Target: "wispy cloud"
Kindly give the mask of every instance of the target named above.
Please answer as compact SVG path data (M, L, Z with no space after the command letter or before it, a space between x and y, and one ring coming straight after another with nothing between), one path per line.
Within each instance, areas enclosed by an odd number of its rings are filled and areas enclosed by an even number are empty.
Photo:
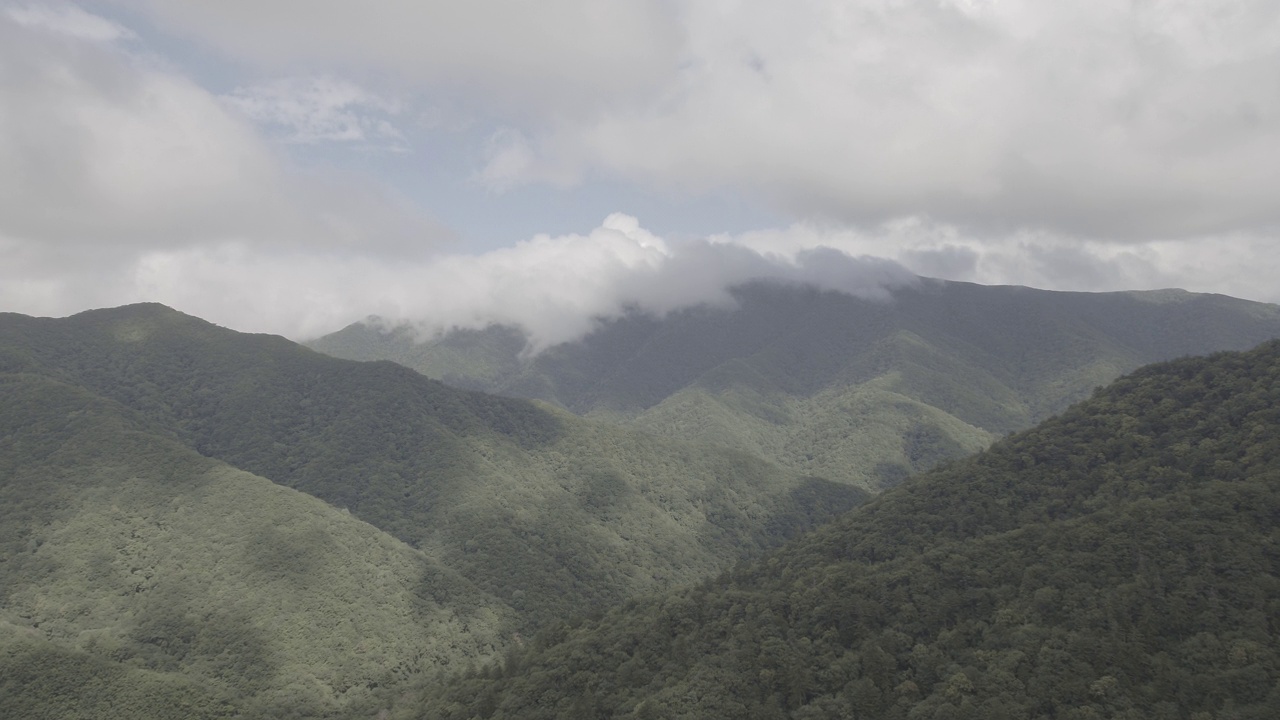
M1280 271L1280 6L1268 0L1209 0L1193 3L892 2L676 3L659 0L380 4L376 10L337 0L254 3L205 0L113 0L147 16L144 40L116 21L68 4L11 4L0 8L0 309L51 315L148 298L239 328L306 337L373 313L439 327L505 322L523 325L541 345L578 336L600 317L636 307L659 313L690 304L728 302L727 286L761 276L874 295L915 273L978 282L1092 290L1180 286L1277 302ZM550 199L539 223L576 196L557 194L586 177L631 194L635 204L592 196L592 207L658 209L714 192L782 211L781 226L703 239L660 237L623 213L580 233L536 236L502 249L440 251L443 231L419 210L429 184L461 208L501 209L493 197ZM240 88L219 96L170 58L147 55L152 32L186 40ZM436 154L324 153L332 145L398 149L411 146L436 132ZM455 162L452 175L429 162ZM345 169L334 155L360 158ZM679 225L653 216L654 228Z
M254 252L371 252L400 256L418 254L442 235L440 229L382 185L359 178L298 172L289 166L253 126L189 78L124 46L102 40L123 35L104 30L114 25L80 10L58 10L50 15L0 13L0 307L18 312L57 313L139 297L134 275L140 259L159 252L199 254L207 249L236 245ZM73 31L50 33L49 24Z
M100 42L110 42L133 39L137 36L130 30L116 23L99 16L89 13L71 3L50 3L13 5L2 10L13 21L23 27L43 30L79 39Z
M287 142L305 144L332 142L362 144L397 150L407 150L407 139L395 123L403 108L401 103L386 99L349 81L329 76L286 78L238 89L223 97L224 102L248 118L267 127L271 132Z

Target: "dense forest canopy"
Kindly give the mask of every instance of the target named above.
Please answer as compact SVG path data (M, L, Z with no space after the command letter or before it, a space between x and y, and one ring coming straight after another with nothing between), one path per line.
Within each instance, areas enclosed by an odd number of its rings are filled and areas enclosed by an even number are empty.
M434 718L642 717L875 718L1273 718L1280 715L1280 342L1248 352L1190 359L1144 368L1035 429L1003 440L981 454L913 479L758 562L688 590L614 610L601 618L546 631L531 646L511 651L504 665L430 690L420 716Z
M958 461L940 429L957 416L933 414L892 382L957 368L938 347L886 355L885 348L922 348L898 335L875 357L915 361L831 400L829 417L856 417L849 453L885 446L942 467L906 480L901 471L874 500L847 478L812 476L733 443L676 440L597 414L582 418L553 405L456 389L389 362L355 362L328 357L276 337L236 334L155 304L49 319L0 314L0 717L33 717L588 717L1177 718L1187 720L1271 718L1280 710L1280 584L1280 343L1142 368L1054 418ZM734 361L712 373L739 405L769 415L775 408L741 393L763 366ZM902 424L849 399L893 396Z
M277 337L238 334L157 305L140 305L52 320L0 314L0 544L0 622L8 667L45 667L42 683L63 689L58 714L98 716L105 702L140 708L126 689L148 677L181 706L188 686L204 698L192 715L257 711L274 717L285 704L307 717L354 711L423 676L472 662L483 664L548 622L713 575L867 499L862 490L789 472L740 451L703 447L591 422L543 405L457 390L391 363L360 363L329 358ZM5 685L13 716L22 716L43 702L27 671ZM96 701L76 695L74 676L91 671L107 687Z

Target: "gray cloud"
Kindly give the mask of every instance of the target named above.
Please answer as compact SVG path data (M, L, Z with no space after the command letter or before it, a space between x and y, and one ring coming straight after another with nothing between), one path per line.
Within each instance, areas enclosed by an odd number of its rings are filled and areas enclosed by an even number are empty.
M719 238L767 254L793 255L809 247L831 247L853 255L869 255L894 260L919 275L987 284L1016 284L1055 290L1107 291L1177 287L1200 292L1214 292L1269 302L1280 302L1280 288L1273 279L1280 276L1280 253L1276 253L1276 235L1266 230L1220 234L1192 239L1133 241L1119 244L1102 240L1087 240L1067 234L1026 230L976 236L952 225L912 217L868 229L852 229L846 226L799 223L791 227L751 232Z
M756 277L801 282L877 298L915 273L986 283L1097 290L1177 286L1276 302L1280 70L1280 24L1270 2L1055 5L1029 2L739 3L731 14L711 3L492 3L453 8L386 2L374 14L352 3L271 3L120 0L278 78L250 78L229 95L217 96L144 47L132 30L69 5L21 5L0 13L0 309L52 315L140 300L157 300L238 329L310 337L371 313L417 322L429 330L500 322L524 325L540 346L572 338L631 306L658 313L693 304L731 302L725 288ZM534 181L562 187L591 176L652 184L674 197L737 188L806 217L787 227L681 242L659 238L622 213L583 235L540 236L497 251L441 254L443 231L380 178L305 159L305 151L322 142L394 143L425 107L442 108L432 127L468 123L477 112L491 133L470 183L505 192ZM527 34L485 24L492 17L528 19ZM477 44L454 57L445 51L466 39ZM455 37L434 48L425 36Z
M332 0L114 0L119 4L145 11L175 33L198 40L234 58L292 74L300 64L326 68L339 67L391 75L416 86L457 93L478 104L517 113L560 113L620 99L655 88L678 66L681 30L665 0L619 0L603 4L589 0L481 0L451 3L398 0L364 3Z
M405 150L405 136L395 123L402 109L399 103L374 94L352 82L329 76L285 78L237 89L223 98L226 103L252 120L279 131L280 135L286 142L308 144L327 142L355 143L400 151Z
M734 243L699 240L670 244L643 229L635 218L615 213L587 235L539 236L511 247L476 255L441 255L402 263L372 254L358 257L257 251L240 245L150 253L136 266L134 292L239 328L305 337L328 332L371 313L393 322L411 322L428 334L454 327L480 328L495 323L520 326L530 334L532 350L581 337L603 319L636 310L658 314L697 304L725 305L733 302L727 288L755 279L802 283L876 299L887 300L890 288L913 283L916 277L893 261L855 257L836 250L807 248L791 255L761 253Z
M348 251L410 252L444 233L383 184L347 174L294 170L264 141L256 129L210 93L167 66L118 42L131 37L123 29L68 6L60 11L0 13L0 237L8 238L9 252L36 263L101 265L104 253L121 262L146 250L231 242Z
M584 174L593 171L696 192L727 186L745 188L798 215L872 224L901 216L924 215L983 233L1040 227L1087 237L1129 241L1219 233L1280 221L1280 7L1271 2L1133 3L954 2L850 3L813 0L794 4L742 3L731 18L702 4L684 11L692 58L658 101L639 111L606 109L588 121L563 123L530 138L529 177L538 178L546 167L561 175L567 158Z
M183 78L147 64L110 44L111 35L81 33L77 24L63 28L50 23L26 27L0 15L0 197L0 232L13 236L83 246L103 243L130 246L241 231L245 217L260 223L279 222L275 192L262 192L278 184L279 170L250 127L227 116L212 97Z
M546 181L562 187L597 175L695 195L730 188L757 196L793 215L866 225L918 214L980 234L1039 229L1119 242L1198 237L1280 221L1280 6L1269 0L1206 0L1194 3L1047 3L1036 0L907 0L802 0L784 5L756 0L724 4L636 0L604 4L565 0L533 4L516 0L446 4L403 1L357 4L330 0L116 0L149 13L162 26L270 70L375 73L420 98L440 98L472 108L497 132L475 153L481 165L474 178L493 190Z

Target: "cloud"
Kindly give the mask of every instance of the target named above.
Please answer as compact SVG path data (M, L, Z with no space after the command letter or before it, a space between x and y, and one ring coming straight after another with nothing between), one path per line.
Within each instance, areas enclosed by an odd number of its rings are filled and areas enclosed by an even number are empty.
M79 39L100 42L112 42L136 38L133 32L118 24L87 12L72 4L36 4L16 5L5 8L4 13L11 20L21 26L28 28L35 28Z
M695 57L662 99L642 112L606 110L590 125L569 123L531 139L534 155L583 157L583 169L696 192L729 185L754 191L796 215L874 224L902 216L924 215L980 232L1036 227L1101 239L1140 240L1218 233L1280 220L1280 8L1272 2L1139 3L945 2L809 2L791 4L739 3L732 18L702 3L688 10L686 22Z
M328 142L357 143L404 151L407 138L394 124L394 118L401 113L401 104L378 96L349 81L329 76L285 78L237 89L223 98L225 102L248 118L280 132L281 138L287 142L305 144Z
M725 288L752 278L771 278L878 297L915 273L985 283L1093 291L1178 286L1277 302L1280 127L1280 11L1263 2L1156 4L984 2L608 3L383 4L373 15L357 4L285 0L269 3L135 0L159 23L261 67L277 80L247 80L221 97L147 51L144 41L120 25L69 5L23 5L0 11L0 308L53 315L140 300L157 300L238 329L310 337L371 313L420 322L426 330L502 322L525 326L539 347L580 336L600 318L637 308L658 314L695 303L731 303ZM379 179L312 162L303 170L288 159L327 142L397 145L425 106L440 109L432 127L465 125L482 163L471 185L514 195L525 182L566 186L585 176L650 184L671 198L730 189L792 211L792 225L700 240L662 238L620 213L585 234L539 235L499 251L439 254L445 232ZM525 23L520 33L494 17Z
M304 66L328 72L368 72L397 80L407 93L469 107L498 132L478 152L480 182L493 190L546 182L561 186L593 177L640 184L666 193L741 192L798 217L874 226L901 217L926 216L979 234L1031 229L1123 242L1205 236L1280 222L1280 6L1270 0L1045 3L1039 0L822 0L674 3L661 0L433 3L388 0L370 5L327 0L116 0L147 11L162 26L269 70Z
M130 246L201 232L224 233L238 229L237 217L267 218L275 212L262 192L279 174L271 157L248 126L227 115L210 95L184 78L148 64L101 40L106 32L45 33L47 24L28 25L0 18L0 202L0 233L36 241L79 245L109 242ZM94 27L83 11L75 11L76 27Z
M0 12L0 299L9 310L57 313L134 297L133 267L145 254L227 246L336 253L381 252L397 258L420 253L443 233L405 201L375 181L321 172L299 173L282 160L251 124L188 78L120 40L132 37L112 23L70 6Z
M1191 239L1134 241L1121 244L1040 230L1025 230L977 236L951 225L921 218L904 218L872 228L797 223L792 226L711 238L714 242L737 245L764 254L792 256L809 248L828 247L853 255L869 255L892 260L918 275L993 285L1023 285L1053 290L1092 291L1142 290L1175 287L1198 292L1215 292L1267 302L1280 302L1280 289L1272 279L1280 276L1280 253L1275 252L1276 236L1266 231L1238 232Z
M530 182L529 169L534 160L532 152L524 135L518 130L511 128L501 128L490 135L486 142L483 154L485 159L483 168L475 174L474 179L490 191L501 192L506 190L516 183Z
M803 283L880 300L888 300L890 288L913 283L916 278L894 262L856 257L831 249L806 249L789 256L763 254L735 244L693 241L671 244L645 230L634 217L615 213L587 235L538 236L514 246L476 255L441 255L409 262L395 262L376 255L333 255L256 250L240 244L156 252L144 256L135 266L132 292L241 329L282 333L295 337L317 336L374 312L391 322L411 322L428 334L454 327L479 328L495 323L519 326L529 332L532 351L574 339L588 333L600 319L636 310L658 314L698 304L728 305L733 302L727 288L755 279Z
M680 30L665 0L617 0L603 4L589 0L480 0L454 3L383 0L372 4L339 0L115 0L119 4L148 12L163 28L201 42L237 60L247 60L268 71L292 71L300 65L377 73L400 78L415 87L465 96L475 105L500 108L519 115L563 112L621 98L659 86L679 62Z
M981 241L969 239L952 228L922 221L901 222L868 231L808 224L707 239L675 241L658 237L641 226L636 218L618 213L587 234L540 235L512 246L483 253L395 257L379 252L349 252L230 241L150 250L126 260L45 275L17 270L0 285L0 307L79 308L153 300L242 331L279 333L297 339L319 336L371 314L417 326L425 336L454 327L480 328L495 323L519 326L529 332L531 352L583 336L602 319L636 311L659 315L693 305L733 306L729 288L756 279L806 284L880 301L890 301L893 289L915 283L915 273L990 284L1026 284L1053 289L1123 290L1179 287L1212 292L1232 287L1249 289L1248 297L1280 301L1273 279L1280 274L1280 258L1264 251L1267 238L1243 236L1219 237L1218 252L1209 260L1186 242L1168 241L1124 245L1082 242L1072 238L1017 235ZM0 238L0 254L21 260Z

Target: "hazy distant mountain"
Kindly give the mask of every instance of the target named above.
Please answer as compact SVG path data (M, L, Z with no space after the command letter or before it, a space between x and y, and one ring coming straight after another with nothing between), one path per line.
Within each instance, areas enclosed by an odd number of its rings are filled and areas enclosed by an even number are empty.
M891 485L910 473L982 448L997 436L1032 425L1124 373L1149 362L1221 350L1244 349L1280 335L1280 306L1185 292L1070 293L925 280L915 287L898 289L887 303L793 285L758 283L733 289L736 308L692 307L661 318L638 314L606 321L580 341L558 345L532 357L521 357L525 342L521 332L507 327L455 331L423 342L408 326L386 330L376 321L355 324L309 344L314 348L342 358L392 360L457 386L550 401L583 416L621 421L660 435L716 444L766 457L796 472L875 489Z
M1249 352L1188 359L1142 369L1031 431L1002 440L983 453L913 479L755 564L698 587L616 609L597 621L547 630L498 669L458 677L435 687L415 715L426 718L544 718L571 717L676 718L1231 718L1261 720L1280 715L1280 347L1276 341Z

